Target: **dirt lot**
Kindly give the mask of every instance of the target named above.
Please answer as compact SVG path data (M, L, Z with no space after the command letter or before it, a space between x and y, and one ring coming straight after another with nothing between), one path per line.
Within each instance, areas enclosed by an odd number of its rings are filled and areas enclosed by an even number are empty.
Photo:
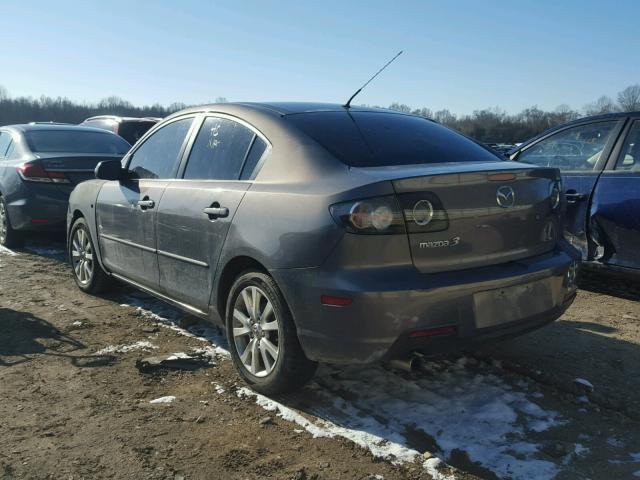
M299 394L269 400L246 389L232 369L220 332L137 292L122 287L104 298L84 295L74 285L59 243L31 243L17 252L0 251L0 478L155 478L162 479L239 478L315 479L494 478L632 478L640 473L640 290L627 283L590 276L574 305L559 322L529 335L463 355L429 362L423 372L412 375L380 367L339 369L323 367L315 381ZM135 362L145 357L179 353L196 359L192 370L182 369L141 372Z

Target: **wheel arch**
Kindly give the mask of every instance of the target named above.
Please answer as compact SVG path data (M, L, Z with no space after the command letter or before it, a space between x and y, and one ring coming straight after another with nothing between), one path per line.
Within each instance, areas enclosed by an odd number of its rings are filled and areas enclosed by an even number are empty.
M244 255L233 257L228 261L223 268L218 278L217 285L215 289L216 297L214 300L214 305L223 325L225 321L227 301L230 290L234 282L242 272L249 270L255 270L271 276L264 265L252 257Z

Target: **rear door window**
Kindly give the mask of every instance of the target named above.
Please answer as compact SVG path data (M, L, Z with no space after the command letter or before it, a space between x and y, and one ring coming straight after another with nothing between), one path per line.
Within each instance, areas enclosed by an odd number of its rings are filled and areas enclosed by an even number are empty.
M437 123L421 117L385 112L329 111L286 115L284 118L315 140L323 147L344 163L354 167L371 167L452 162L483 161L503 161L497 155L467 137Z
M0 159L6 158L5 157L7 152L12 142L12 137L6 132L0 132Z
M615 170L631 172L636 173L640 173L640 121L636 119L633 123L625 140L621 151L616 163Z
M602 154L618 122L617 120L586 124L572 127L551 135L523 151L518 157L518 161L544 166L559 168L562 172L573 171L593 171L599 163Z
M161 128L148 137L140 147L135 150L127 168L138 178L155 179L166 179L174 177L185 140L194 117L189 117L172 122Z
M261 137L256 136L252 146L246 159L241 173L240 180L248 180L253 178L256 167L267 149L267 145L265 141L260 138Z
M204 122L196 138L188 160L184 174L184 179L201 180L238 180L246 156L255 136L253 132L239 123L228 119L215 117L207 117Z

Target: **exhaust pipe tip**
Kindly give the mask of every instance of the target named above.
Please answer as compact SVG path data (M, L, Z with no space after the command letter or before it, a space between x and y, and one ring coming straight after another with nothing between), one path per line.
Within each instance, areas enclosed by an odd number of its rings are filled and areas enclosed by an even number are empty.
M412 353L411 355L404 357L392 359L387 363L389 367L396 370L400 370L411 373L415 373L422 370L424 362L423 356L417 353Z

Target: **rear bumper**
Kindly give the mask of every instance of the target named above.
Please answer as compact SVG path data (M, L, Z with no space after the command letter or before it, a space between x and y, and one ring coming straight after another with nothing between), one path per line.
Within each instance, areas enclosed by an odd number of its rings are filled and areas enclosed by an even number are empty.
M17 230L34 231L56 231L65 229L68 204L68 194L66 198L54 197L35 194L33 195L26 195L21 198L11 199L7 206L9 217L13 228Z
M430 354L459 350L479 342L521 334L555 320L569 307L575 297L576 283L567 279L568 268L576 259L576 252L563 247L545 255L504 264L461 271L424 274L409 266L378 269L373 268L339 271L326 271L321 268L278 270L272 272L283 292L292 311L303 350L310 359L337 364L370 363L417 350ZM354 302L344 307L325 306L319 301L322 295L352 298ZM440 327L454 327L456 331L445 336L415 337L416 333ZM525 297L529 285L543 285L542 290L531 289L530 297ZM497 293L495 302L490 299L493 291Z

